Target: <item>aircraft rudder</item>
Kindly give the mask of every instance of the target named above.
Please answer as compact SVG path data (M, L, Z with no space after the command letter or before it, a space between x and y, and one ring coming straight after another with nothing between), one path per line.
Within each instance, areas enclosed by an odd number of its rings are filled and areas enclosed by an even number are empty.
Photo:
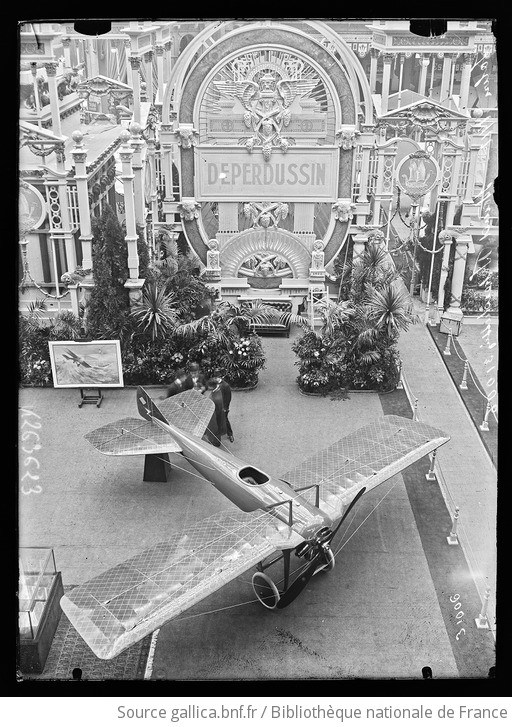
M157 419L165 423L169 423L147 392L142 386L138 386L136 394L138 411L141 416L148 421L152 421L152 419Z

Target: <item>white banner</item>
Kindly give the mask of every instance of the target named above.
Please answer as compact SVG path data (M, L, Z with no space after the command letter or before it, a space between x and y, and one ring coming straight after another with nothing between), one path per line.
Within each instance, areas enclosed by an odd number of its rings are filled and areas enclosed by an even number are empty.
M337 201L337 190L339 148L325 147L290 149L285 152L274 150L269 161L265 161L261 149L255 149L252 153L231 147L201 148L195 147L195 179L196 185L195 196L198 201L213 201L218 200L247 201L257 199L276 199L286 201Z

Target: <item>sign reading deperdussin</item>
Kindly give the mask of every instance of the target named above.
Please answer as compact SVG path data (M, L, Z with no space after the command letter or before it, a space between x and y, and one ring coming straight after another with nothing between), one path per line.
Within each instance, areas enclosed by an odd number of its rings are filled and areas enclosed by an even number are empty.
M231 147L195 148L195 178L196 186L195 193L197 201L211 201L226 200L249 201L255 199L284 199L291 202L296 201L307 202L335 201L337 197L339 147L320 147L296 149L289 149L285 152L274 150L269 160L265 162L261 149L256 149L251 153Z

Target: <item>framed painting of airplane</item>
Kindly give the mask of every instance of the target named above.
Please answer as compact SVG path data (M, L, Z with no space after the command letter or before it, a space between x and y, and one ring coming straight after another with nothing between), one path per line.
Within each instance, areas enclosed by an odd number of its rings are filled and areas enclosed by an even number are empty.
M100 340L96 341L49 341L49 348L54 388L98 388L102 387L111 388L119 388L124 386L123 379L121 353L119 340Z

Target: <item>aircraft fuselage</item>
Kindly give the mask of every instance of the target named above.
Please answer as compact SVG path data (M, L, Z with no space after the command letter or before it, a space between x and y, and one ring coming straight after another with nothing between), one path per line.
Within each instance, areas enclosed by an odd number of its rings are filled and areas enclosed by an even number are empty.
M271 476L230 453L215 447L194 435L186 433L178 427L153 418L154 423L168 432L179 445L185 458L204 478L210 482L225 496L246 513L259 509L272 510L275 516L290 526L305 539L312 537L321 527L329 527L333 524L331 518L321 510L315 507L283 481Z

